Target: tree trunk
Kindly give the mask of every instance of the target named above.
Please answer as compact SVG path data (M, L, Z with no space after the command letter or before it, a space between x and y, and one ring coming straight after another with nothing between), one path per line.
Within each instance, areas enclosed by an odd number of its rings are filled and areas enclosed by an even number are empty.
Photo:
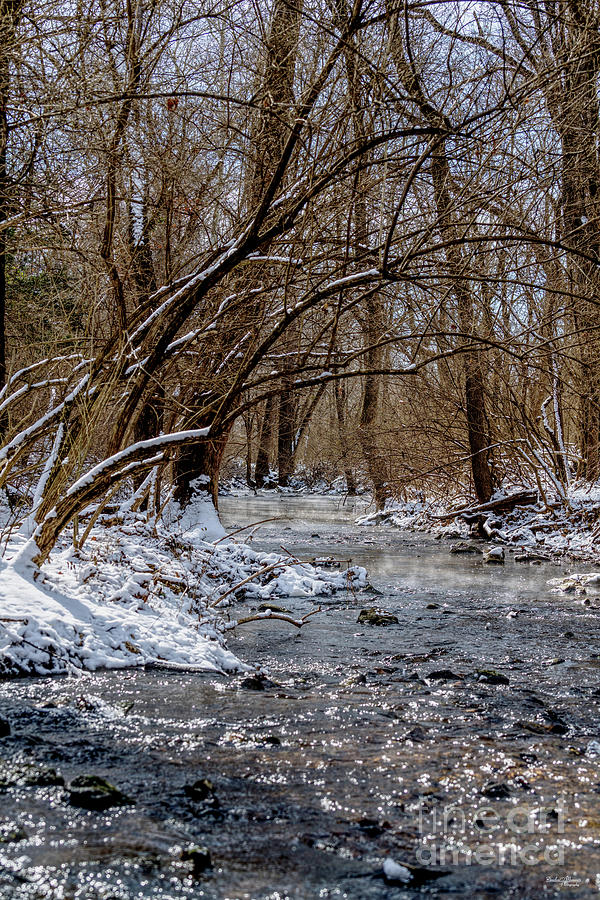
M302 7L300 1L297 5L284 0L275 0L267 42L267 51L258 97L261 104L260 114L257 118L252 136L253 162L252 171L247 187L247 205L251 211L257 207L273 175L288 137L288 130L285 125L289 118L293 100L293 87ZM178 472L177 496L182 503L191 496L189 482L201 476L209 476L213 498L217 497L218 471L224 450L219 436L213 451L197 451L197 464L193 463L194 450L186 453ZM248 302L248 328L254 328L259 311L254 303ZM268 461L262 456L255 479L259 487L261 472ZM240 291L250 289L246 279L240 286ZM226 404L221 404L219 409L220 415L226 414ZM282 447L282 460L286 466L286 450ZM284 406L283 421L287 421L289 414ZM210 465L210 471L202 467ZM285 442L289 436L285 431ZM236 324L241 329L241 321Z
M295 396L291 388L290 376L285 376L283 380L282 389L279 396L278 443L278 483L281 488L289 485L289 479L294 472L294 450L295 416L296 407Z
M363 380L363 394L359 425L359 440L372 488L376 509L382 509L388 496L388 483L386 469L379 447L380 435L378 417L382 380L382 376L374 372L382 366L382 348L378 346L382 336L384 317L383 301L379 294L369 293L364 301L362 326L365 351L364 361L367 372ZM368 105L368 76L358 47L352 43L346 50L345 58L349 96L352 107L352 120L355 139L359 141L364 140L368 132L368 126L365 120L365 110ZM368 172L364 158L356 168L353 193L354 225L352 251L358 267L367 261L372 262L372 258L367 206ZM346 0L337 0L343 17L348 15Z
M469 283L471 268L460 246L461 230L456 220L450 194L451 176L445 140L440 138L432 154L430 167L439 228L442 238L449 240L444 251L451 280L451 289L457 301L458 324L461 334L459 343L466 347L472 342L476 332L475 307ZM481 354L474 349L463 354L463 370L466 424L471 458L471 467L475 493L480 502L487 502L493 493L494 483L488 425L485 408L485 382ZM403 6L395 0L388 0L388 21L390 32L390 49L399 76L412 103L416 105L427 124L441 128L447 127L444 116L429 100L423 90L419 73L405 44L404 26L401 22Z
M349 496L355 496L357 488L354 474L348 462L349 440L346 422L346 383L341 379L334 382L335 404L339 436L340 440L342 466L346 482L346 491Z
M216 509L218 509L218 493L219 473L230 430L230 428L220 434L198 445L183 448L179 453L174 464L174 480L175 488L174 499L183 506L187 505L195 496L203 494L210 497Z
M457 301L458 325L461 333L460 344L467 346L475 336L476 331L475 308L469 285L470 268L457 241L458 230L453 220L452 203L449 192L450 172L445 146L443 144L431 157L431 172L441 236L454 239L446 245L445 253L452 282L452 289ZM494 491L489 432L485 403L485 378L481 355L477 350L464 351L462 358L465 396L465 414L474 490L480 504L489 501Z
M255 474L254 478L257 488L262 487L270 471L270 458L273 435L273 430L275 407L275 395L269 395L265 402L265 407L260 431L258 451L255 467Z

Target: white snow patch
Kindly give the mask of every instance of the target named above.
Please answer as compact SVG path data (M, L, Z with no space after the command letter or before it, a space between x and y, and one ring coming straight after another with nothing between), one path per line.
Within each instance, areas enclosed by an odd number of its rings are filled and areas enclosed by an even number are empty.
M397 863L392 858L387 858L383 864L383 872L387 879L408 883L412 878L412 872L406 867Z
M39 572L32 561L37 547L25 532L14 535L0 564L0 675L50 674L154 664L183 669L224 672L250 670L225 646L225 635L236 624L235 605L239 600L252 602L276 597L314 598L366 584L366 571L361 567L329 573L293 558L259 551L226 538L210 499L198 496L183 513L171 503L172 523L156 522L142 514L129 512L121 525L96 523L83 547L76 551L66 534Z

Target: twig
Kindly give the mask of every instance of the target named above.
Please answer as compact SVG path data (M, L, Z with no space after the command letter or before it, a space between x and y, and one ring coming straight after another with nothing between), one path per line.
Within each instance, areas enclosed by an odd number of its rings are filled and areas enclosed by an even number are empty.
M254 621L262 621L268 619L278 619L289 623L300 629L308 620L312 616L322 611L320 606L306 614L300 619L295 619L291 616L281 613L270 611L266 611L262 613L257 613L238 620L232 624L232 628Z
M239 528L217 540L213 542L213 546L216 546L225 540L250 528L272 521L279 521L289 518L285 516L278 516L264 519Z
M218 606L225 598L236 591L243 586L256 578L262 574L265 574L278 568L282 568L287 564L281 561L274 564L261 568L229 589L211 604L211 608Z

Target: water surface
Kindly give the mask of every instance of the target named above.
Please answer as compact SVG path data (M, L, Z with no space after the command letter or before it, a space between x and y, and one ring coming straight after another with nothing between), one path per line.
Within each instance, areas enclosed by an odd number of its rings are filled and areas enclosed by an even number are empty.
M448 540L352 524L365 503L344 504L337 498L222 498L222 521L232 530L270 516L278 519L242 533L262 549L284 549L303 559L328 555L368 567L371 588L319 600L322 610L300 631L281 621L250 623L231 637L230 645L245 661L262 664L268 678L261 683L235 678L154 671L103 672L78 679L28 679L0 684L0 714L11 720L12 735L0 740L4 768L0 836L22 829L22 840L0 843L0 898L95 898L196 897L262 900L347 897L353 900L431 896L593 897L600 864L600 760L588 746L600 737L598 706L600 698L599 612L596 598L551 594L546 580L568 571L568 566L516 564L509 554L505 567L484 566L480 557L450 556ZM98 813L73 808L61 786L26 784L24 765L55 768L67 781L85 772L103 775L129 795L136 804ZM430 869L423 885L391 886L382 877L382 861L388 857ZM192 843L211 851L212 868L194 877L179 853ZM372 605L398 617L398 624L383 628L357 624L359 610ZM204 802L189 796L189 785L209 778L215 789ZM314 607L310 600L282 598L277 601L298 616Z

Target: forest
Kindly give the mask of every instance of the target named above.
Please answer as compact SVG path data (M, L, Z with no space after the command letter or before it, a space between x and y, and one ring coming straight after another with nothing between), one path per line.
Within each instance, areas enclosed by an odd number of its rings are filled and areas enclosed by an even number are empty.
M0 900L275 900L512 896L586 899L600 889L598 797L600 662L600 517L600 0L37 0L0 1Z
M460 492L485 503L502 484L529 484L565 503L572 480L596 481L600 474L598 95L600 7L594 2L357 2L189 3L172 0L28 4L27 0L2 0L0 94L0 364L2 441L0 479L16 518L31 517L41 563L82 511L126 489L137 491L136 504L160 506L167 494L185 504L195 491L210 491L215 500L227 441L235 441L251 482L261 485L272 468L283 486L299 464L343 475L350 493L360 479L369 485L379 509L389 497Z

